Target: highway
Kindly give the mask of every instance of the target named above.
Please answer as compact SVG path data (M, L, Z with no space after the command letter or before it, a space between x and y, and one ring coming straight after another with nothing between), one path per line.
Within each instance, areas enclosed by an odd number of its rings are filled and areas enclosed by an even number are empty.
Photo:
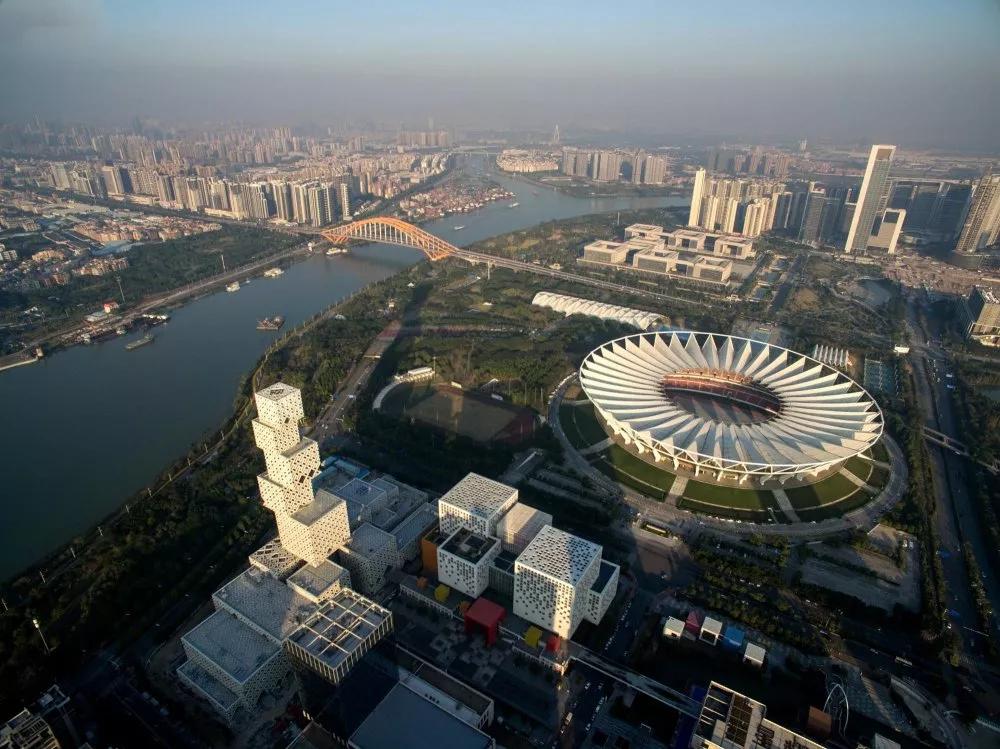
M983 581L994 611L1000 611L1000 581L997 580L968 487L967 463L965 458L939 446L928 446L938 510L935 514L935 524L941 546L939 553L947 580L949 609L955 613L950 617L952 626L958 630L963 645L965 665L975 674L978 670L981 636L971 630L979 627L979 618L969 585L969 574L963 553L963 544L968 541L984 576ZM952 366L948 353L926 333L916 301L910 300L907 309L907 325L909 329L917 399L924 413L925 426L953 438L958 434L950 390L946 386L947 372ZM999 629L991 633L994 638L1000 636Z

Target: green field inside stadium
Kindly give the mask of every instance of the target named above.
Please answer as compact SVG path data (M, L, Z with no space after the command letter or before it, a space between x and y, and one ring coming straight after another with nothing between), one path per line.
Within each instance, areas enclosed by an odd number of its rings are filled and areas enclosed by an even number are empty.
M840 471L811 484L783 489L793 510L801 522L817 521L841 516L867 504L888 481L890 471L863 457L855 456L845 462L844 469L872 487L873 491L865 490ZM772 491L725 484L714 484L691 477L677 500L677 506L688 511L720 517L762 523L785 523L793 521L782 509ZM593 466L623 486L658 501L664 501L675 481L676 474L667 469L668 463L656 464L648 456L640 457L623 445L616 443L597 453L586 456ZM594 407L588 403L573 405L564 403L559 410L560 422L568 440L579 451L607 439L608 433ZM877 443L870 454L877 460L889 459L883 444Z

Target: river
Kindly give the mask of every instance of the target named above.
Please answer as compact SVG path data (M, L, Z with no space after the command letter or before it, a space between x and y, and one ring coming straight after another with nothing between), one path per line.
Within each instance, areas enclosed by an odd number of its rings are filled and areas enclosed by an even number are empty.
M140 334L61 351L36 364L0 372L0 408L5 417L0 436L4 488L0 498L0 580L7 578L93 525L146 485L169 463L229 416L239 381L278 333L256 331L257 319L281 313L292 327L360 287L393 274L421 259L421 253L405 248L374 244L354 249L350 256L311 256L286 268L284 274L274 279L256 278L236 293L216 292L172 311L170 323L155 330L155 342L130 352L123 347ZM491 172L491 176L517 195L518 208L509 208L505 202L491 204L474 213L450 216L422 227L459 246L547 221L591 213L687 204L685 197L577 199ZM460 168L484 169L485 158L472 158Z

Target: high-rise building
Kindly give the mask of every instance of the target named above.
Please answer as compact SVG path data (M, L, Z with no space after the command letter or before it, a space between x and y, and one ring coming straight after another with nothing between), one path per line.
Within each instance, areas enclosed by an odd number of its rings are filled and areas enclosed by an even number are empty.
M341 182L338 188L339 200L339 206L341 210L341 218L345 221L350 221L351 217L349 187L348 182Z
M617 181L620 177L623 159L621 154L613 151L595 151L593 157L592 178L596 181L602 181L606 182Z
M707 171L703 168L699 168L695 174L691 203L687 225L690 226L699 226L702 213L702 204L707 176Z
M833 199L827 197L824 191L817 190L811 190L808 194L805 204L801 224L798 235L799 241L816 246L824 239L823 232L827 217L831 209Z
M864 252L868 246L871 235L876 222L884 208L889 184L889 173L896 146L876 144L872 146L857 200L857 206L850 225L844 247L845 252Z
M259 416L252 422L256 442L264 454L267 471L257 477L263 504L274 513L282 545L289 552L313 565L321 564L350 538L351 533L346 502L330 493L313 494L312 479L318 474L320 462L317 442L299 436L298 425L304 415L300 390L282 383L278 383L254 394Z
M906 210L902 209L887 208L883 213L870 240L869 247L885 250L889 254L894 254L903 228L908 215Z
M282 181L272 183L272 190L274 198L276 217L282 220L290 222L294 220L291 184Z
M967 298L962 299L961 309L965 319L967 337L987 345L1000 345L1000 297L990 289L975 286Z
M631 180L630 180L632 184L637 185L642 183L642 176L646 160L648 156L644 150L640 149L633 156L631 160L632 165Z
M101 175L107 194L112 195L121 195L125 193L123 174L122 170L115 166L106 165L101 167Z
M987 172L978 182L973 193L970 207L955 248L955 252L961 254L972 254L998 241L998 234L1000 234L1000 175Z

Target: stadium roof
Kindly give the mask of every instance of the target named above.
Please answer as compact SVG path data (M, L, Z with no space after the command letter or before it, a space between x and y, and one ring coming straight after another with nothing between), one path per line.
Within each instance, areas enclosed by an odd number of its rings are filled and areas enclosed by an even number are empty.
M536 294L532 301L533 305L546 307L569 316L575 314L579 314L612 320L633 325L641 330L645 330L663 319L662 315L646 311L545 291L541 291Z
M729 473L736 477L815 473L838 464L872 446L882 434L883 422L880 408L860 385L830 366L788 349L749 339L720 334L685 331L635 334L611 341L589 353L580 369L580 383L590 400L615 433L658 460L692 463L697 468ZM673 394L710 396L756 413L761 417L741 423L682 407Z

